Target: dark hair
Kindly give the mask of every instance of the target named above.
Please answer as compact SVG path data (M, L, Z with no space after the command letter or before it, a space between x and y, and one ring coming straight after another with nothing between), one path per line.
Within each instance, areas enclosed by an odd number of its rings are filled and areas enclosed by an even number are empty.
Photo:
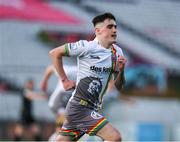
M109 13L105 13L103 14L97 15L97 16L93 18L92 22L95 27L97 25L95 24L102 22L106 19L112 19L116 21L116 20L113 14Z

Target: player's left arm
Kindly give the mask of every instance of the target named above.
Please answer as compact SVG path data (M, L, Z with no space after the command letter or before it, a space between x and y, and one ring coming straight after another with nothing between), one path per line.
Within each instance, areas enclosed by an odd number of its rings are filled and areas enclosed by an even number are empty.
M120 90L122 89L124 84L125 84L125 77L124 72L126 61L125 57L122 55L121 54L118 58L118 63L119 71L116 76L115 78L115 82L114 83L117 89Z

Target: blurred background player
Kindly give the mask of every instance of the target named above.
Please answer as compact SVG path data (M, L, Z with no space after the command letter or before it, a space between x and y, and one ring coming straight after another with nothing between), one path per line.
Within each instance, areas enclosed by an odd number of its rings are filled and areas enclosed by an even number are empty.
M17 141L21 141L24 137L24 135L26 131L31 132L27 135L32 135L32 139L36 141L42 140L40 134L39 126L38 125L33 115L33 110L32 101L35 100L45 100L47 98L46 95L41 92L35 92L34 89L34 80L31 78L29 78L25 83L24 90L23 88L22 95L22 102L21 117L21 121L20 123L16 125L14 132L14 140Z
M73 89L66 91L64 89L61 80L58 80L57 86L56 87L50 96L48 103L48 105L53 113L56 115L56 127L59 128L63 124L64 118L64 113L66 105L68 101L71 96L71 95L74 90L75 89ZM49 65L46 69L41 82L41 89L47 93L48 87L48 82L51 76L54 74L57 76L58 76L55 69L53 65ZM75 81L76 81L76 76L77 70L76 66L65 66L65 69L67 72L68 77Z

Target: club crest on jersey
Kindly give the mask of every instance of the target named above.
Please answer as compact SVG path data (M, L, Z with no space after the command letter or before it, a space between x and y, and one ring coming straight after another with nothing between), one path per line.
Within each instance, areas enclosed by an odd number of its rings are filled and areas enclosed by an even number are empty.
M91 117L95 119L101 119L103 116L98 113L94 111L91 112Z

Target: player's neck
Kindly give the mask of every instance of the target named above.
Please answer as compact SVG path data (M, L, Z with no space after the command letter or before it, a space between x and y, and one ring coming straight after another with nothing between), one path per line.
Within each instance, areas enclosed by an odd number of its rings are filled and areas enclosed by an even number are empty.
M112 44L110 44L106 41L97 37L94 39L103 47L107 49L112 47Z

